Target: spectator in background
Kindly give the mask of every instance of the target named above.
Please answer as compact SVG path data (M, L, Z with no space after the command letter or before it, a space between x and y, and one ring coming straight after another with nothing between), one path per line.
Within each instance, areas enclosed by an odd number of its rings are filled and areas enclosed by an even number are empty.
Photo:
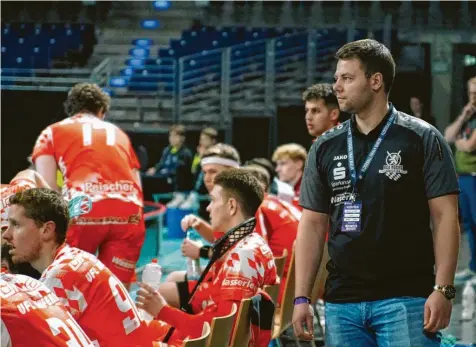
M278 196L279 192L283 190L279 188L284 185L286 190L290 192L292 191L292 187L282 182L278 179L276 171L275 166L272 161L266 158L253 158L245 163L245 166L250 165L255 165L259 166L263 168L267 171L270 178L270 183L269 192L274 195Z
M410 103L411 115L417 118L419 118L425 121L434 126L435 126L435 119L428 112L425 106L420 97L416 96L412 96L410 99Z
M446 128L445 133L445 139L450 143L454 143L456 148L455 156L456 166L461 193L459 197L460 211L463 222L463 227L466 232L469 243L471 256L468 268L460 272L455 275L455 282L460 283L470 280L476 285L476 129L476 77L472 77L468 82L468 104L463 108L462 112L451 125Z
M325 132L338 124L340 113L338 102L331 84L324 83L322 84L317 84L310 87L304 92L302 98L305 103L305 118L307 129L310 135L316 138L323 134Z
M206 194L208 193L203 181L204 174L201 168L201 159L206 150L217 143L218 133L216 129L209 127L203 129L200 134L199 143L197 148L197 152L194 157L192 163L191 168L191 172L194 178L195 183L193 191L189 195L183 202L180 207L184 209L190 209L199 205L199 194Z
M152 176L158 180L154 185L154 193L174 192L174 198L168 203L172 206L182 203L185 199L185 193L191 190L192 184L191 168L193 156L191 151L185 146L186 134L184 125L172 125L169 131L169 145L163 151L161 159L155 166L148 169L145 175Z
M301 182L305 163L307 156L307 151L303 146L293 143L278 146L273 154L272 159L276 164L276 171L280 181L289 184L293 189L293 194L291 197L278 194L278 196L285 201L290 201L297 207L301 209L298 202L300 193Z

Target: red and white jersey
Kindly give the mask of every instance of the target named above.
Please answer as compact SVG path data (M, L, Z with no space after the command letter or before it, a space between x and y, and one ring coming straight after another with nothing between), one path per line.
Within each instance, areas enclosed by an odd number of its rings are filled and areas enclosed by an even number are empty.
M14 179L8 184L2 184L0 189L1 193L1 227L8 226L8 213L9 201L10 197L16 193L16 192L33 188L36 188L36 183L28 179L24 178L17 178L19 179Z
M256 294L258 289L266 285L276 284L278 280L273 255L271 250L262 237L253 232L241 240L230 250L223 256L213 264L203 281L198 288L193 297L191 303L194 312L199 312L211 305L217 305L222 301L240 301L244 298L249 298Z
M242 299L250 298L257 294L259 289L266 285L278 284L276 268L272 252L262 237L253 232L241 240L211 266L203 281L199 285L191 300L193 315L167 305L162 308L157 318L169 323L177 329L173 336L179 336L183 338L189 334L193 339L199 336L204 322L212 323L212 318L229 314L233 303L239 305ZM260 336L251 335L250 346L256 346Z
M0 277L1 325L1 346L47 346L80 347L93 346L92 342L56 296L43 284L39 281L27 276L2 273Z
M294 190L294 195L292 203L295 207L302 211L303 209L299 204L300 191L301 187L302 179L302 175L292 189Z
M302 213L296 207L291 204L281 200L277 197L270 194L267 194L259 208L256 215L257 222L256 227L256 232L262 236L266 240L272 251L275 257L280 257L286 248L290 256L293 244L296 238L298 225Z
M60 300L67 308L86 333L93 341L97 341L101 347L106 346L121 347L152 346L152 337L157 338L162 335L156 331L152 334L146 322L142 320L136 307L127 291L118 279L93 255L79 249L64 244L57 251L53 262L43 273L40 280L57 295ZM169 327L163 326L163 335L167 333Z
M137 183L132 170L141 168L139 162L127 135L115 125L88 114L79 114L46 127L39 136L33 150L32 157L33 162L41 155L50 155L54 157L64 177L63 194L66 200L69 201L76 197L88 196L93 202L106 199L117 199L142 206L143 200L141 187Z

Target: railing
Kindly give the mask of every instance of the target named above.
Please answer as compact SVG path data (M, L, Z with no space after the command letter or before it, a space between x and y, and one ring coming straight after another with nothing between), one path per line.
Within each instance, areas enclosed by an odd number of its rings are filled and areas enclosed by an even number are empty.
M276 105L281 103L290 104L300 103L300 96L303 90L312 83L332 81L334 60L333 55L338 48L350 39L358 38L358 32L351 26L347 29L300 30L273 38L247 42L223 48L208 50L178 58L159 58L158 65L142 66L135 66L135 73L127 77L126 57L108 58L96 68L93 75L95 81L106 81L108 76L122 75L127 82L123 87L114 88L113 111L109 115L118 122L159 123L181 122L198 126L208 124L224 129L231 127L231 114L250 112L254 116L272 117L276 111ZM147 86L146 79L155 77L156 82L150 82L157 87L155 91L144 92L132 91L135 87L135 80L141 80L140 85ZM152 69L159 69L160 73L154 74ZM107 82L102 86L111 87ZM147 74L140 76L147 69Z
M300 104L302 91L313 83L332 82L335 62L333 56L338 48L346 42L368 36L366 29L357 30L352 22L345 28L336 28L307 30L302 29L276 37L210 50L177 58L149 58L145 61L128 57L108 57L92 70L45 70L52 76L57 72L62 72L61 77L52 78L42 75L43 70L31 70L35 76L2 78L2 88L20 89L34 88L48 90L67 90L76 82L88 80L112 90L113 98L110 119L132 130L143 131L145 127L149 131L158 131L168 124L182 122L199 128L205 125L212 125L224 130L230 130L233 115L246 114L257 116L274 117L278 105ZM390 39L391 17L387 17L385 28L378 28L382 36L379 40ZM124 78L124 85L113 88L110 83L112 78ZM16 84L4 86L4 81Z
M28 90L51 91L67 91L75 84L90 81L91 69L19 69L1 68L1 88L9 90Z

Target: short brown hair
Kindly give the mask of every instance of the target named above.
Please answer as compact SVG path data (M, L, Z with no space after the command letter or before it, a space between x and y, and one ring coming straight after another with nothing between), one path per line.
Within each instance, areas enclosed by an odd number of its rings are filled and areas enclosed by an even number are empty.
M171 133L173 132L180 136L185 136L186 130L185 131L185 126L180 124L175 124L171 126L169 130L169 133Z
M304 91L302 97L303 101L307 102L308 101L312 101L321 99L325 102L323 103L330 108L334 109L339 107L336 95L331 84L325 83L320 84L316 84L311 86Z
M258 179L258 181L265 185L267 191L270 183L270 176L267 170L263 167L257 164L249 164L243 167L242 168L242 169L250 173L256 178Z
M214 179L214 184L222 187L228 195L228 197L233 198L237 201L245 217L250 218L255 215L264 198L264 193L257 179L252 174L241 169L232 168L221 172L216 175Z
M340 60L353 59L358 59L362 64L366 77L369 78L376 73L381 73L383 77L385 92L388 93L391 89L395 76L395 63L392 55L388 48L384 45L375 40L369 39L364 39L345 44L336 52L336 58Z
M211 139L215 141L217 140L218 135L218 131L215 129L211 127L207 127L207 128L202 129L201 134L208 136Z
M63 243L65 240L69 222L69 215L68 204L57 191L46 188L34 188L26 190L20 191L10 197L9 201L10 205L18 205L23 207L25 211L25 216L33 220L37 226L40 226L47 222L51 221L55 223L56 241L59 244Z
M81 112L87 112L96 115L102 110L104 113L109 112L111 100L109 95L100 88L97 84L87 83L80 83L72 87L68 94L66 102L64 104L64 108L65 112L68 116L72 116Z
M271 159L275 162L281 159L282 157L287 156L295 161L301 161L304 163L306 162L307 154L306 149L302 146L298 144L294 143L285 144L280 146L275 150Z
M219 157L221 158L234 160L240 164L240 157L238 152L233 146L222 143L218 143L210 147L206 150L202 156L202 160L203 158L212 157Z

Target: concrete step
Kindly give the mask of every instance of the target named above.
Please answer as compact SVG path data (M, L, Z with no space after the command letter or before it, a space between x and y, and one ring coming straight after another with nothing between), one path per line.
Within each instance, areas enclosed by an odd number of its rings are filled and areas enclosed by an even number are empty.
M121 56L128 56L130 50L134 47L131 43L129 44L104 44L96 45L94 48L93 54L96 55L106 56L110 55ZM157 56L159 48L167 47L167 45L153 45L149 47L150 51L150 55L154 57Z
M140 29L140 23L142 19L159 19L160 23L160 29L166 29L187 28L192 26L193 20L192 18L186 17L171 18L145 17L138 16L136 17L129 16L127 17L111 17L104 25L105 28L119 28L136 29Z
M155 44L162 45L168 45L170 38L174 37L179 38L181 35L181 28L176 28L173 30L164 30L160 29L156 30L131 29L117 28L104 28L102 36L102 43L109 44L132 44L133 39L141 38L145 38L152 39Z

